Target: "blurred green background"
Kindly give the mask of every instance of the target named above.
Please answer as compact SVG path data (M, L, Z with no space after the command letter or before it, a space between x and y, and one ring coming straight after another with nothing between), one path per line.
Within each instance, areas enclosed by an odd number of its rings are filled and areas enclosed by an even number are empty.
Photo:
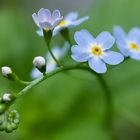
M18 129L10 134L6 134L0 131L0 140L26 140L24 139L35 140L111 140L113 139L105 128L102 127L101 120L104 116L105 106L104 94L95 76L94 76L89 73L78 71L69 73L71 75L59 74L44 82L30 91L30 92L18 100L13 107L17 109L21 116L21 122ZM37 28L31 17L32 13L37 12L42 7L52 9L60 9L64 15L71 11L78 11L81 17L88 15L90 16L90 20L71 30L71 37L73 40L73 35L75 31L84 28L88 29L93 35L96 35L102 31L106 30L112 32L112 27L115 25L122 25L126 31L135 26L140 26L140 0L81 0L4 0L0 0L0 66L9 65L23 80L30 80L30 73L32 69L32 60L37 55L44 55L46 51L46 47L43 38L37 36L35 32ZM106 80L111 89L114 103L114 124L113 131L118 140L140 140L140 62L137 61L131 60L107 72L105 75ZM5 79L1 75L0 80L1 85L0 90L1 94L8 91L17 92L21 90L23 86L11 82ZM63 44L61 36L54 37L53 44Z

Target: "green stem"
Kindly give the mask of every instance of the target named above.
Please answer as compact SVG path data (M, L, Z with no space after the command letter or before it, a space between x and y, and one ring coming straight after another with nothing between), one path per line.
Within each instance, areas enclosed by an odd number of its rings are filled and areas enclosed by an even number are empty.
M56 62L58 66L62 66L53 53L50 47L50 44L48 44L48 50L55 62Z
M96 74L99 81L101 85L105 95L106 104L106 108L105 121L105 125L106 125L111 128L112 127L112 123L113 117L112 119L113 115L113 106L112 97L110 89L107 84L103 76L104 75L98 75Z
M24 85L28 85L32 83L30 82L29 82L18 79L17 82L23 84Z
M106 129L107 127L109 134L112 139L113 140L118 140L117 136L114 134L113 127L113 102L112 95L110 89L105 80L103 76L104 75L98 75L96 74L99 81L101 85L105 95L104 98L105 96L106 105L106 109L105 116L104 120L105 119L103 123L104 123Z
M27 86L17 94L17 97L19 97L24 94L26 93L35 86L39 84L45 80L57 74L58 73L69 70L77 69L82 70L92 71L93 72L92 70L87 67L81 66L78 65L80 64L72 66L64 67L60 67L57 69L49 73L48 73L42 77L35 80L31 82L31 84Z
M53 53L50 46L51 41L52 37L52 31L51 30L47 31L43 30L43 31L45 42L48 48L48 50L54 60L57 64L59 66L61 66L60 62L59 62Z

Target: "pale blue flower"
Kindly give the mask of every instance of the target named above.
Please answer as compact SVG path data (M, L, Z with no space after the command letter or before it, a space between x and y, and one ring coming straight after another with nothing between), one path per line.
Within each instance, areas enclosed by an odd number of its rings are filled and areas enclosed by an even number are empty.
M115 41L115 40L112 35L108 32L104 32L100 33L95 39L87 30L82 30L75 33L74 38L76 42L79 45L74 45L71 50L72 51L72 55L71 55L74 60L78 62L88 62L90 68L96 72L99 73L105 73L107 70L106 63L112 65L116 65L122 62L124 59L123 55L117 52L116 52L109 50L113 45Z
M59 10L54 10L52 14L51 14L50 10L42 8L38 11L37 15L36 13L32 14L32 17L37 26L41 29L48 30L52 30L62 21L63 17L62 18L61 14Z
M78 13L76 12L72 12L68 14L64 17L64 18L60 23L59 25L58 23L58 27L57 25L53 32L54 36L55 35L60 31L65 28L72 28L79 25L85 21L89 19L89 17L87 16L83 17L79 19L77 19L78 17Z
M57 35L62 29L67 28L72 28L79 25L85 21L89 19L89 17L88 16L82 17L84 18L77 19L78 17L78 13L76 12L72 12L68 14L67 14L59 24L54 28L53 32L53 36ZM42 29L39 29L37 32L37 33L39 36L43 36L43 32Z
M57 46L53 48L52 47L52 51L56 58L59 60L64 57L67 52L69 48L69 44L66 42L63 47L64 48L61 48ZM48 51L46 54L46 63L47 61L46 66L46 71L47 73L52 71L56 69L57 68L57 64L52 57ZM33 69L31 73L31 77L34 78L34 79L42 76L42 74L38 69L34 68Z
M129 57L136 60L140 60L140 29L138 28L132 28L127 35L126 33L125 33L123 29L119 26L115 26L113 30L114 34L114 36L116 39L117 46L121 52L124 56Z

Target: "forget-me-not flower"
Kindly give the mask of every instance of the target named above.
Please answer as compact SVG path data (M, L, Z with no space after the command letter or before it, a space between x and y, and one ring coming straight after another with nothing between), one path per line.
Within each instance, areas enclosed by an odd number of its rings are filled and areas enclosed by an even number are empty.
M133 28L129 31L128 35L125 33L123 29L119 26L115 26L113 30L115 38L116 38L116 42L119 49L123 55L127 57L131 57L131 58L136 60L140 60L140 29L138 28Z
M66 42L63 47L64 48L61 48L57 46L53 48L52 47L52 51L56 58L59 60L64 57L67 52L69 48L69 44ZM52 57L48 51L46 54L46 72L50 72L56 69L57 68L57 64ZM38 69L34 68L33 69L31 73L31 77L34 78L34 79L39 77L43 75Z
M78 12L70 12L70 13L66 15L63 19L55 28L53 32L53 36L57 35L62 29L67 28L72 28L79 25L85 21L89 19L89 17L87 16L83 17L79 19L77 19L78 17ZM43 36L43 32L40 28L37 32L37 33L39 36Z
M99 73L105 73L107 70L106 63L112 65L116 65L123 61L124 59L123 55L117 52L116 52L109 50L113 45L115 41L115 40L112 35L108 32L104 32L100 33L95 39L87 30L82 30L75 33L74 38L75 40L78 45L74 45L71 50L72 51L72 55L71 55L74 60L78 62L88 62L90 68L96 72Z
M62 22L63 16L61 16L61 14L59 10L54 10L52 14L50 11L50 10L42 8L38 11L37 15L36 13L32 14L32 17L37 26L41 29L43 29L47 31L49 30L53 30L59 23L60 25L61 20Z

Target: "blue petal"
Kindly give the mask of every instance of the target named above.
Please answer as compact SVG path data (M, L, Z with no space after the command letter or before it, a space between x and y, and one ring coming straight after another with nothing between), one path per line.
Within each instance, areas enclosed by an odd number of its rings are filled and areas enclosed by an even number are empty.
M95 42L95 40L91 34L86 30L83 30L76 32L74 36L74 38L78 45L86 47L88 47L90 44Z
M38 35L42 37L43 35L43 30L42 29L38 29L36 32Z
M42 22L47 21L51 19L51 14L50 10L42 8L38 11L38 15L40 22Z
M89 19L89 17L87 16L82 18L81 18L78 20L72 22L71 25L75 26L79 25L85 21Z
M91 54L83 47L76 45L75 45L71 48L72 54L71 56L75 61L80 62L86 62L91 56Z
M126 57L130 55L130 52L127 46L127 42L125 43L124 44L118 41L116 42L117 44L117 46L121 53Z
M125 42L123 41L126 40L126 35L123 29L119 26L114 26L113 31L114 36L117 41Z
M40 22L39 24L41 28L46 29L51 29L53 27L51 23L47 22Z
M38 27L40 26L39 23L39 19L37 14L35 13L31 15L33 16L32 17L34 21Z
M106 50L107 49L111 48L115 42L115 40L113 36L108 32L103 32L99 34L96 38L96 41L98 45L99 43L102 47L102 48Z
M135 27L136 28L132 28L129 32L128 34L128 38L130 41L134 41L135 43L135 41L140 43L140 29Z
M72 59L73 59L78 62L86 62L90 57L88 54L84 53L82 54L73 54L71 55Z
M119 26L114 26L113 30L114 36L116 40L117 46L118 48L124 56L129 56L129 52L127 48L127 42L126 35L122 28Z
M52 20L54 20L61 17L61 14L59 10L54 10L52 14Z
M44 75L38 70L39 69L33 68L31 73L31 77L34 79L35 79L42 76Z
M104 52L104 53L102 57L103 61L108 64L112 65L116 65L120 63L124 60L124 56L121 54L117 52L111 51L108 51Z
M86 53L90 54L90 49L86 49L88 48L86 47L75 45L73 45L71 49L72 53L75 54L79 54Z
M140 53L131 53L130 56L131 58L136 60L140 60Z
M105 73L107 70L107 68L104 62L98 57L92 57L92 58L88 60L89 67L93 70L98 73Z
M67 14L65 18L63 19L70 21L77 19L78 15L78 12L72 12L68 14Z
M63 28L64 27L56 26L53 31L53 36L56 36Z

